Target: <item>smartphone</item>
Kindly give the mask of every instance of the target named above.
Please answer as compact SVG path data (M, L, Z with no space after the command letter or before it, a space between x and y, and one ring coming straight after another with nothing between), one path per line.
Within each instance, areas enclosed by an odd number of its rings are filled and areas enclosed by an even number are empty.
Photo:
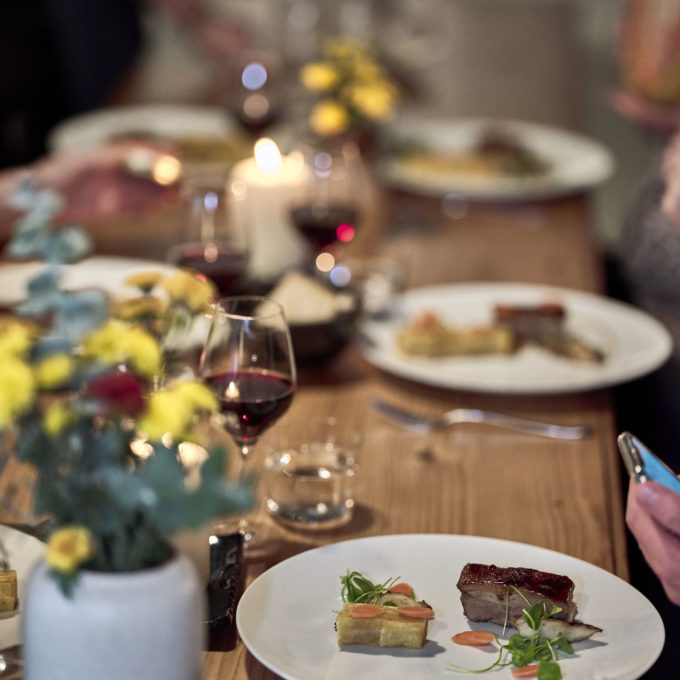
M680 480L673 471L654 454L636 437L629 432L623 432L618 436L617 443L626 468L631 478L638 482L652 481L663 485L675 492L680 494Z

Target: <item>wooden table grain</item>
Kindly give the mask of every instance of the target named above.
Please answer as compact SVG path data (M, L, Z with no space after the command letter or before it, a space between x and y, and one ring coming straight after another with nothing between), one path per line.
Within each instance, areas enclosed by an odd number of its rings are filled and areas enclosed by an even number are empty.
M364 434L359 473L356 478L356 512L351 524L335 531L311 534L281 529L281 548L264 560L245 564L246 582L285 557L316 546L357 537L404 533L441 533L495 537L550 548L590 562L626 579L628 575L619 459L615 449L615 419L608 390L546 396L486 394L447 390L414 383L385 373L366 362L357 347L350 345L330 364L322 369L300 371L300 386L285 420L293 427L315 414L334 415ZM354 256L383 254L402 261L409 286L469 281L522 282L557 285L592 292L603 292L601 260L593 238L588 197L583 195L529 204L463 206L452 218L445 215L438 200L377 191L365 228L354 246ZM434 413L459 406L487 408L562 424L588 424L594 433L580 441L556 441L471 423L426 435L405 434L371 410L367 404L374 395L420 411ZM206 651L202 680L276 678L237 641L230 651ZM5 499L0 521L21 521L30 504L30 472L10 456L0 471L0 496ZM105 224L92 228L100 253L138 253L149 234L144 229L130 230L121 222L118 231ZM174 237L158 216L151 218L155 248L163 248Z

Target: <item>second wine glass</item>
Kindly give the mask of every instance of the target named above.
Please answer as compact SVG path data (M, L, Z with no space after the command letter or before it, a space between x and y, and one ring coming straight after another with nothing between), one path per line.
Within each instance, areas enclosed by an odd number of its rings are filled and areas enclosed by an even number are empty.
M211 327L201 359L200 369L202 378L219 400L222 425L239 447L241 464L239 482L258 475L251 475L253 448L262 433L284 414L290 405L297 386L296 367L289 330L281 305L273 300L258 296L233 296L221 299L215 305ZM248 516L239 518L235 525L219 527L221 532L238 531L244 536L244 549L246 553L265 548L272 537L273 529L269 523Z

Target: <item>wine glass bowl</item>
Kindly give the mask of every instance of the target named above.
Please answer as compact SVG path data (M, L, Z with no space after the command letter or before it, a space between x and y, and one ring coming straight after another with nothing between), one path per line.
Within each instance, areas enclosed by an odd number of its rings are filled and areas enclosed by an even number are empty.
M289 329L281 306L273 300L258 296L233 296L220 299L214 306L211 325L200 362L200 372L203 380L218 400L221 417L220 423L239 447L241 461L238 479L242 482L251 477L249 468L253 462L252 450L262 433L284 414L290 405L297 386L296 368ZM245 550L251 552L271 540L272 527L248 517L241 517L233 528L243 534Z
M188 180L183 189L179 208L180 232L177 244L170 248L167 259L173 264L194 270L213 282L221 296L239 292L246 279L249 259L249 254L246 233L230 216L228 200L228 185L225 177L220 175L199 176Z
M308 180L292 199L289 211L291 220L316 255L324 251L337 249L339 244L347 244L354 240L360 222L361 212L358 197L361 189L357 186L358 174L354 172L357 160L354 146L345 144L340 146L310 147L305 151L306 162L310 170Z

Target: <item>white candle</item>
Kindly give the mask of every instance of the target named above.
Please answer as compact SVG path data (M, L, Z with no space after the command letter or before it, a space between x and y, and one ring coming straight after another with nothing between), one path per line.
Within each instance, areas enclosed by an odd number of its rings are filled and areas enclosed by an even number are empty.
M244 160L235 165L231 173L230 198L233 219L241 223L248 234L251 252L250 269L255 279L272 280L302 261L306 251L305 243L292 224L289 214L291 204L294 197L306 183L307 172L302 154L297 152L282 157L276 145L271 139L263 138L256 143L253 157Z

